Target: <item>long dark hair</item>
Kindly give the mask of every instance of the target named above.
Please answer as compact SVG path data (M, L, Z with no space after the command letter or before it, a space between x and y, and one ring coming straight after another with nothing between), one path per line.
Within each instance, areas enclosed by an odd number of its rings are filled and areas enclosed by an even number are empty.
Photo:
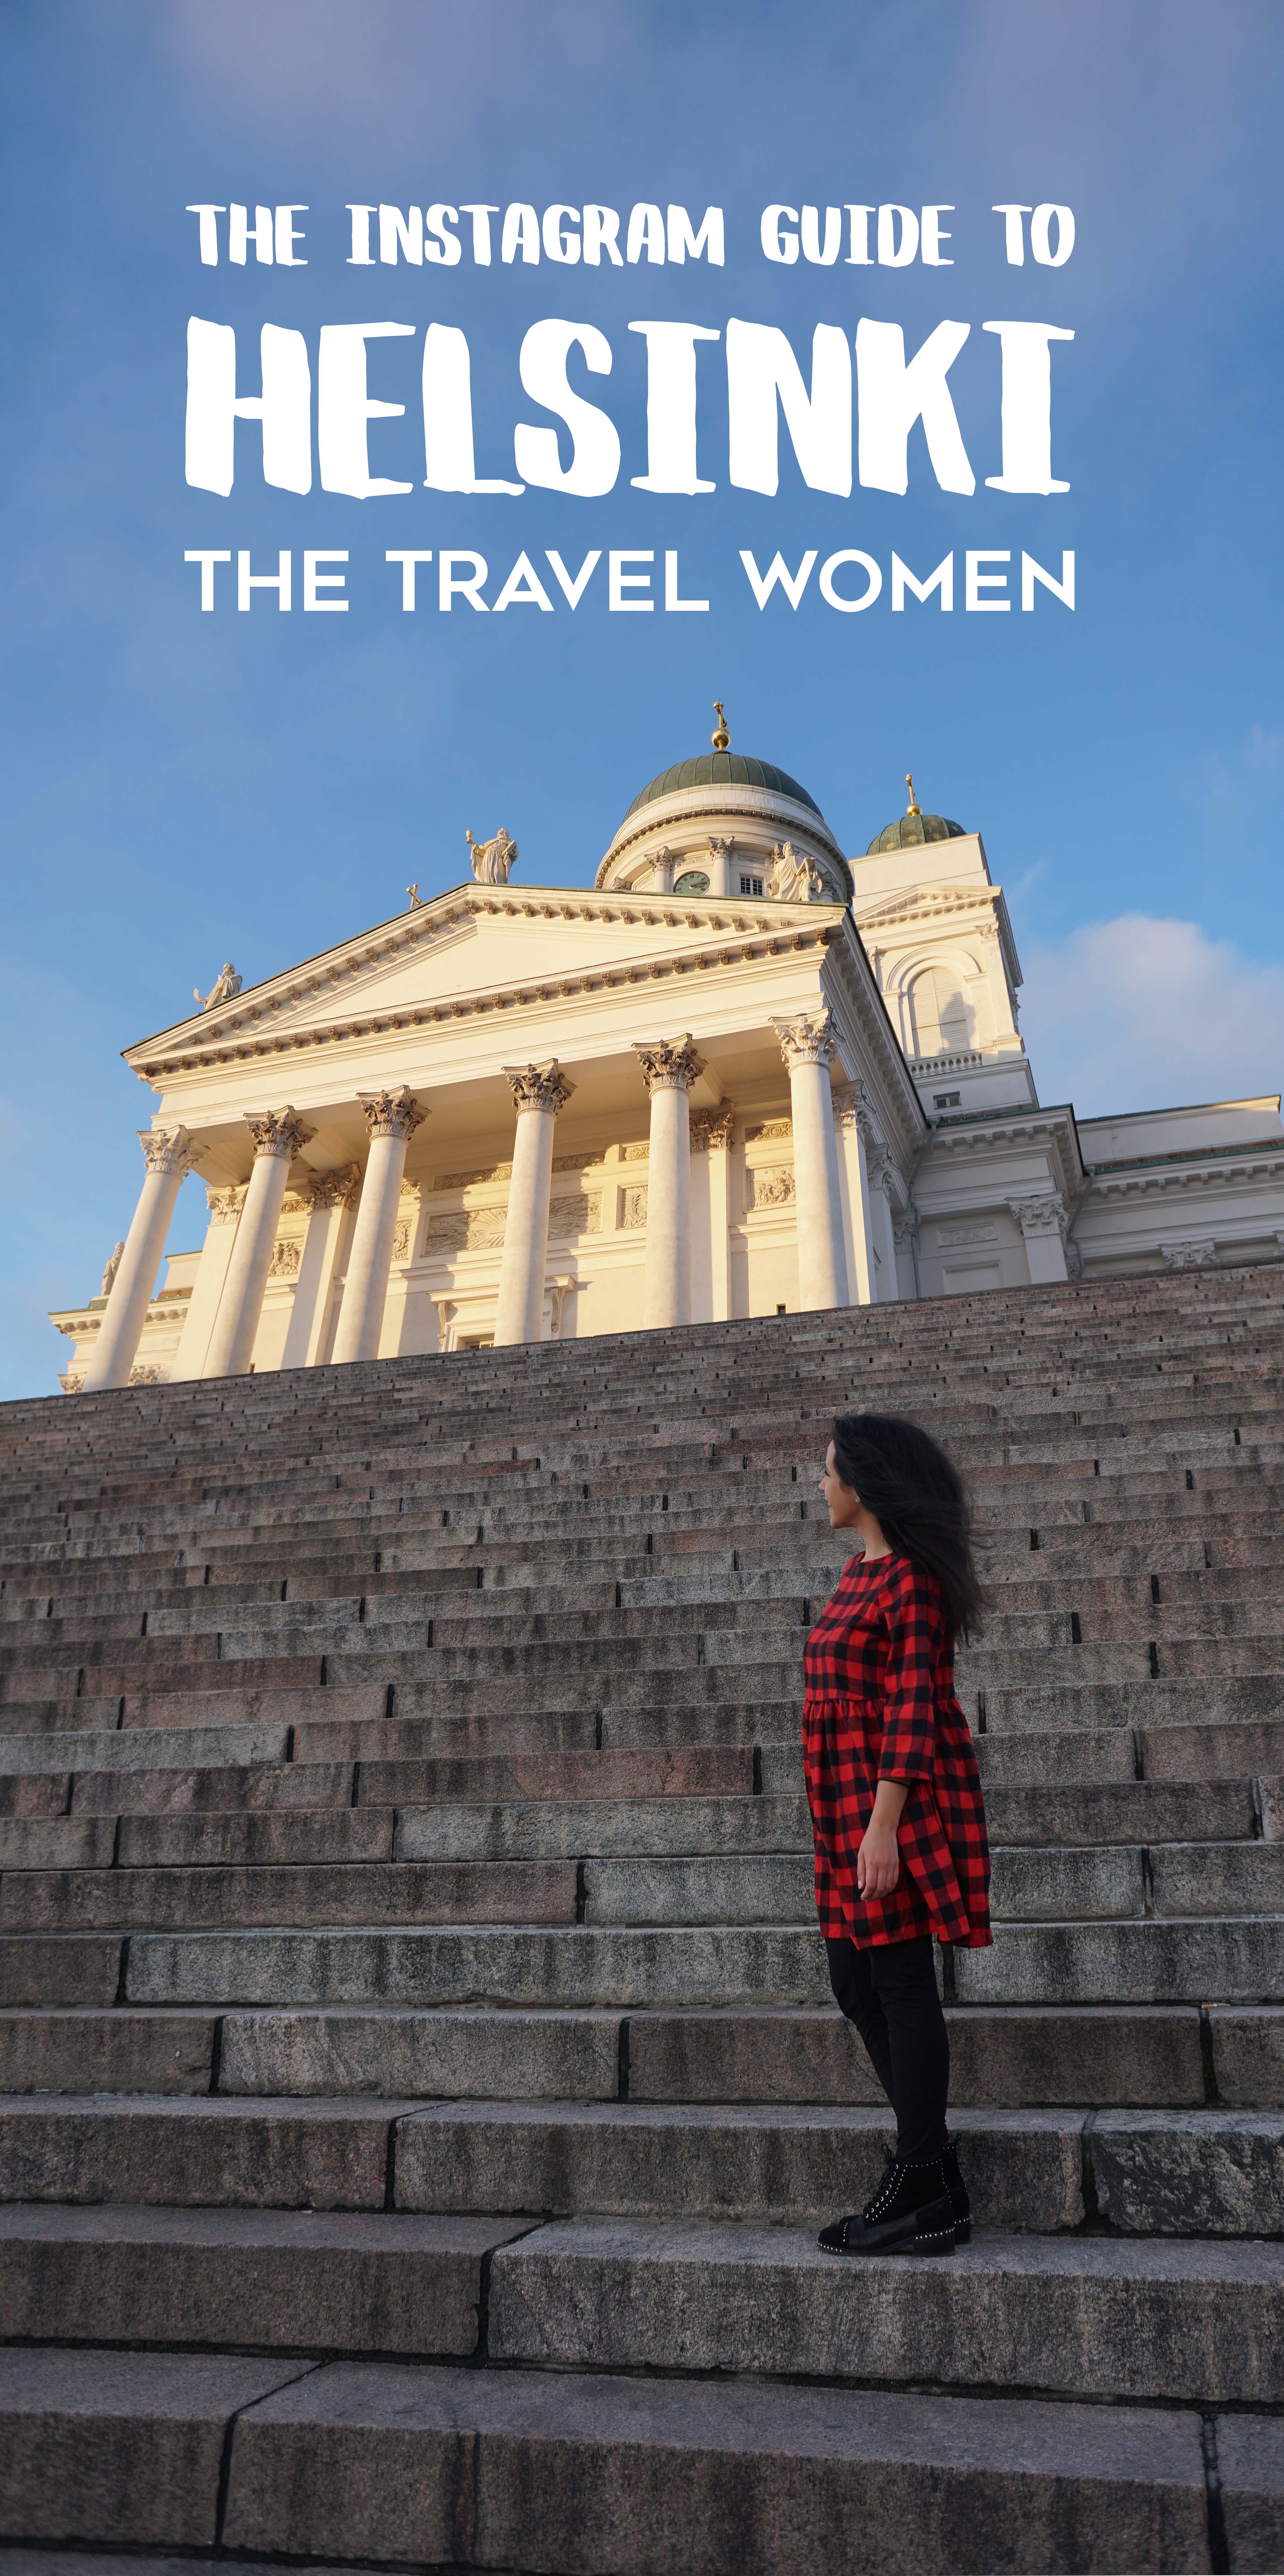
M923 1564L941 1583L953 1632L966 1641L979 1634L984 1598L973 1560L968 1498L960 1476L939 1445L917 1425L906 1419L866 1413L836 1417L833 1428L834 1464L841 1481L856 1491L864 1507L877 1519L890 1546Z

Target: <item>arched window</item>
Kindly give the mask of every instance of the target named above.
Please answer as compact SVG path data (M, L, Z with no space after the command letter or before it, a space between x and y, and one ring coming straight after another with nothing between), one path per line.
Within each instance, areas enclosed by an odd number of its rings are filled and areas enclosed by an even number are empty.
M927 968L914 979L909 995L912 1049L920 1058L966 1050L971 1044L971 1012L956 971L944 965Z

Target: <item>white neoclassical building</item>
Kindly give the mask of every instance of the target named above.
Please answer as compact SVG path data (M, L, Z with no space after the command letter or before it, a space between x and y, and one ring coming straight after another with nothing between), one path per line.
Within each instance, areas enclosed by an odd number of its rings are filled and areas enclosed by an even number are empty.
M1284 1140L1278 1096L1078 1121L1071 1104L1041 1105L1018 1025L1019 961L1001 887L992 882L981 837L917 804L849 861L807 791L783 771L731 751L720 713L713 752L661 773L631 803L588 890L513 883L518 846L504 833L471 848L472 880L247 990L228 965L197 1012L125 1052L157 1097L138 1205L99 1294L51 1319L74 1346L61 1382L67 1391L651 1327L1100 1275L1284 1257ZM191 1170L206 1184L208 1227L201 1249L162 1259L181 1179Z

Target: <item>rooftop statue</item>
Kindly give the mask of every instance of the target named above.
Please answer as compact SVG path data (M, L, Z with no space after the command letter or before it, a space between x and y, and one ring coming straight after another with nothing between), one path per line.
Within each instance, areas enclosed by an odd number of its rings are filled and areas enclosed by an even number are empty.
M512 867L518 858L518 845L511 840L505 827L501 826L494 839L477 843L468 828L465 837L470 849L473 873L477 882L484 884L506 884Z
M124 1240L118 1240L115 1245L106 1265L103 1274L100 1295L105 1298L110 1294L125 1248Z
M229 960L225 963L208 996L202 997L198 988L194 988L194 997L205 1012L239 993L242 988L242 979Z
M776 899L794 901L810 901L824 898L824 884L820 872L812 860L796 853L791 841L773 845L771 871L768 886L769 894Z

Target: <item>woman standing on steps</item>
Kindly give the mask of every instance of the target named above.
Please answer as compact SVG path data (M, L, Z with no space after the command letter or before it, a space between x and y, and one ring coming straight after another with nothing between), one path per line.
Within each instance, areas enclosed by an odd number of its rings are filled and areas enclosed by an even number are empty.
M859 2032L897 2118L896 2148L880 2188L863 2210L824 2228L818 2243L831 2253L948 2252L970 2235L969 2203L946 2127L950 2045L935 1978L933 1940L972 1947L990 1944L988 1844L977 1759L953 1683L953 1644L976 1633L982 1597L971 1555L967 1501L957 1473L934 1440L909 1421L865 1413L836 1419L820 1486L832 1525L862 1542L809 1636L805 1654L804 1762L814 1836L816 1902L835 1998Z

